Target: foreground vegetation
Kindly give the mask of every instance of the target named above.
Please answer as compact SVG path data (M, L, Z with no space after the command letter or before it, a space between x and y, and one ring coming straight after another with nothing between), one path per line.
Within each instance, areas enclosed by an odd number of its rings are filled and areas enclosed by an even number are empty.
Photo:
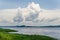
M40 35L25 35L21 34L9 33L10 32L18 32L16 30L4 29L0 28L0 40L57 40L57 39L46 36Z

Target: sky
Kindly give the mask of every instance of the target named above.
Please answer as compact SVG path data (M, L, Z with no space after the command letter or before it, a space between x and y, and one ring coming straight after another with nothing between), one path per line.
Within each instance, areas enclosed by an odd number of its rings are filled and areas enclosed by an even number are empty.
M0 0L0 27L2 25L2 26L11 26L12 25L13 26L13 25L32 25L32 26L35 26L36 25L36 26L46 26L46 25L60 25L60 0ZM18 14L19 13L19 14ZM18 16L19 15L19 16Z
M60 0L0 0L0 9L7 9L12 8L16 8L20 6L21 7L26 7L29 3L33 2L37 3L42 7L40 8L49 9L59 9L60 7Z

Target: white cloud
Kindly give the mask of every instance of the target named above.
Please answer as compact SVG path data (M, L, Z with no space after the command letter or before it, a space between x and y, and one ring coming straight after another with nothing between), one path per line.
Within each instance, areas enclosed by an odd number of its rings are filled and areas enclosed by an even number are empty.
M38 21L40 25L42 22L43 26L44 24L49 25L59 25L60 23L60 15L59 17L60 13L60 10L42 10L42 11L39 16L37 20L34 20L37 22Z
M37 4L33 2L31 3L25 8L19 8L19 10L21 15L19 16L21 17L20 20L22 18L23 19L20 23L20 24L31 25L55 25L60 24L60 9L54 10L47 10L43 9L38 5L40 4ZM0 10L0 23L5 23L3 22L7 23L11 23L16 22L12 19L17 16L15 15L19 12L18 11L17 12L18 8L14 9L8 9Z
M16 9L3 9L5 10L0 10L0 19L3 20L11 21L11 23L13 18L16 14Z

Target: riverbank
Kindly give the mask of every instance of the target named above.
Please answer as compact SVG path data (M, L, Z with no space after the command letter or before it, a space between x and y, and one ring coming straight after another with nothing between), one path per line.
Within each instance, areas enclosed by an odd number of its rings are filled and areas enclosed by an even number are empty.
M14 33L8 33L11 32L18 32L16 30L4 29L0 28L0 40L58 40L56 39L51 37L40 35L27 35Z

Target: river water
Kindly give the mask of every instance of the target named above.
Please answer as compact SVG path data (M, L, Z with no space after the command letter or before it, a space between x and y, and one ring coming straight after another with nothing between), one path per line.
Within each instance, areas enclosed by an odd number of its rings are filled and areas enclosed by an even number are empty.
M49 36L60 39L60 27L45 27L47 28L43 27L38 27L40 28L36 27L38 28L32 27L34 28L30 27L0 27L1 28L3 28L16 30L19 31L14 33L24 34L33 35L31 34L35 35L33 34L40 35L44 35Z

